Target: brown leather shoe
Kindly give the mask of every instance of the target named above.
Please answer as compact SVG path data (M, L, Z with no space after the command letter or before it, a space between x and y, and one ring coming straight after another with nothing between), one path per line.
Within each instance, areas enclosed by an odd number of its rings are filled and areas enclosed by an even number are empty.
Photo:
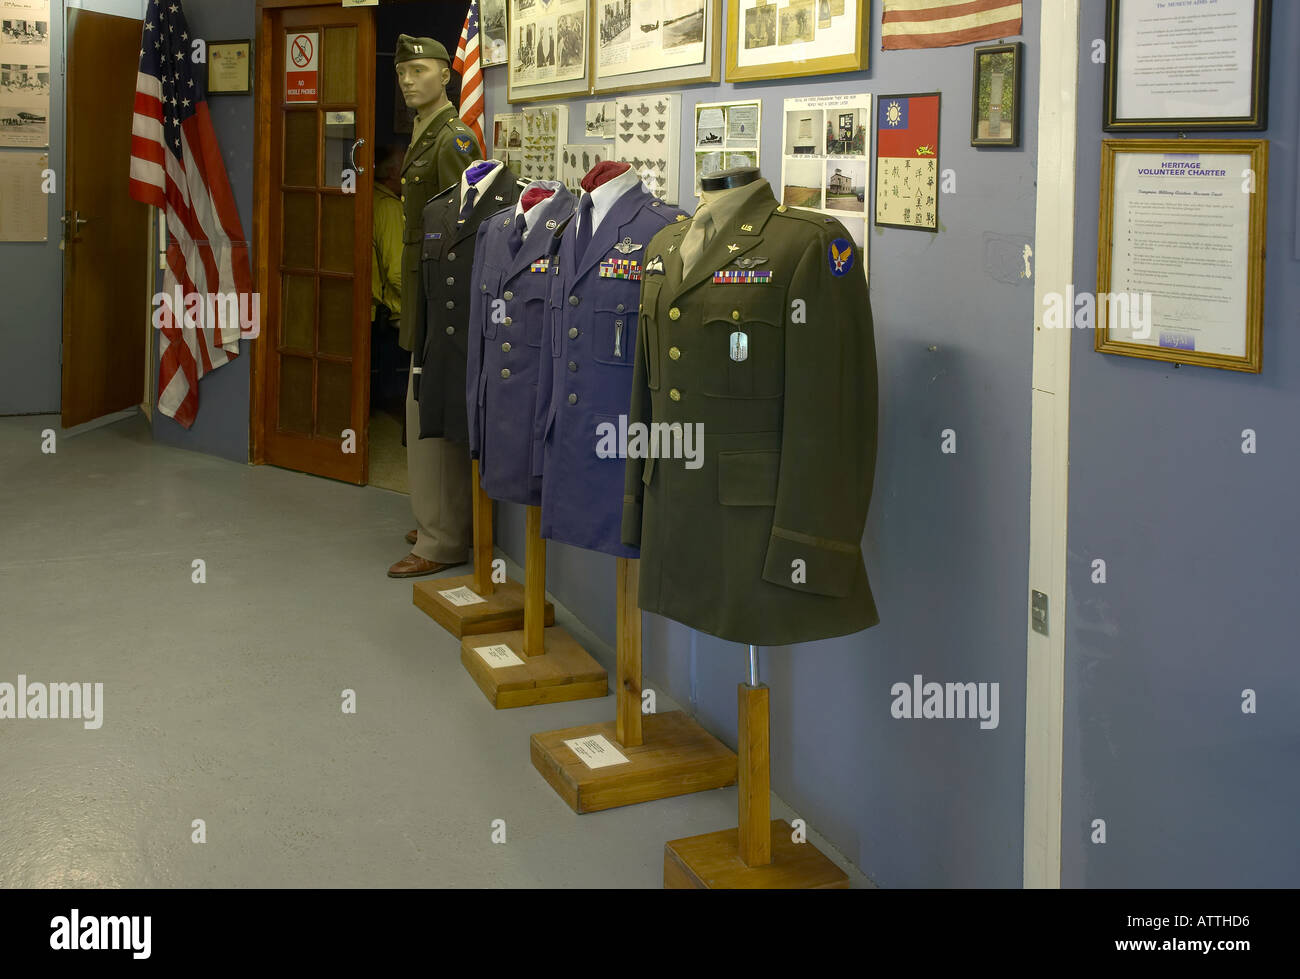
M412 530L405 535L405 541L412 546L416 545L418 538L418 530Z
M431 575L456 565L430 561L411 553L388 569L389 578L410 578Z

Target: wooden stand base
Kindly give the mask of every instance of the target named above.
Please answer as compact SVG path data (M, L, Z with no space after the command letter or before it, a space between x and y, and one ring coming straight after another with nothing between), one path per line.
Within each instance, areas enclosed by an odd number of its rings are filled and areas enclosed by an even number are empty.
M664 872L664 887L675 889L826 889L847 888L850 880L841 870L810 843L795 844L791 838L791 827L783 820L773 820L770 825L772 842L772 863L750 868L741 859L739 853L738 830L733 829L672 841L665 845Z
M457 638L523 628L524 589L518 582L508 579L505 583L496 585L492 594L485 597L484 602L458 606L441 596L440 592L463 586L474 590L475 578L473 574L450 578L434 579L415 583L413 587L413 603ZM548 601L545 605L545 624L549 626L554 624L554 605Z
M534 734L530 739L532 763L560 796L578 813L592 812L732 785L737 779L737 756L682 711L673 711L643 717L643 744L627 748L619 742L614 721ZM628 763L591 769L563 742L601 734L628 759Z
M500 709L602 697L608 694L607 671L561 627L547 628L543 634L545 653L534 656L523 655L525 633L521 630L477 635L463 639L461 645L461 662L494 707ZM493 668L475 651L475 647L505 644L524 661L521 665ZM548 617L554 621L548 605Z

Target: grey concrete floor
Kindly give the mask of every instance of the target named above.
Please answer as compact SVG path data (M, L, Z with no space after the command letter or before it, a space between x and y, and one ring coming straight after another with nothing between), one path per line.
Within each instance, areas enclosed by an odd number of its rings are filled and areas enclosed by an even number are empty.
M531 733L613 718L613 698L505 711L492 709L459 663L459 643L411 604L411 583L387 579L386 567L407 552L402 536L412 524L406 496L264 467L251 467L154 444L142 416L59 437L54 455L41 452L41 430L58 428L57 417L0 418L0 681L104 683L103 727L88 731L80 720L0 719L0 887L660 887L664 841L736 825L736 790L731 788L579 817L564 804L529 763ZM866 879L816 836L813 840L862 886ZM592 648L595 639L557 608L557 617ZM356 691L357 713L342 713L343 690ZM192 562L206 562L206 584L192 582ZM193 821L205 821L206 843L192 843ZM495 820L505 823L506 843L491 841ZM789 809L774 799L773 815L789 817ZM610 666L608 648L592 650Z

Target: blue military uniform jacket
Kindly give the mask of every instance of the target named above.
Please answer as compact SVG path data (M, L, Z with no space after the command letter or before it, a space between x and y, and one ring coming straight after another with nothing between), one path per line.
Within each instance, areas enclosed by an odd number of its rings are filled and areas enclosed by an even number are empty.
M541 504L541 476L533 473L533 416L544 340L546 345L545 369L549 375L550 267L555 231L573 212L576 201L560 182L538 180L528 186L553 189L553 196L534 205L529 215L532 222L515 255L509 251L516 211L514 207L495 212L478 227L471 286L467 367L465 392L471 456L480 460L480 483L490 498L529 505Z
M658 200L639 184L622 195L600 223L583 255L575 255L577 221L571 220L559 236L551 274L550 371L543 362L535 418L535 472L543 473L541 533L544 537L617 556L636 557L639 549L621 543L624 459L598 456L599 427L607 422L618 432L620 417L629 413L642 268L650 240L665 226L675 223L683 212Z

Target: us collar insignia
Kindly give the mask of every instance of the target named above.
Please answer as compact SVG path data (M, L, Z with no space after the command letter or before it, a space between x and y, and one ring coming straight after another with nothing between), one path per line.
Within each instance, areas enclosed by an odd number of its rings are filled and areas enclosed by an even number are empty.
M753 228L752 224L743 224L740 229L744 232L752 232Z
M664 268L661 256L656 256L644 265L643 272L646 274L664 274Z
M739 250L741 246L731 243L727 245L729 252L733 253Z
M495 195L494 199L498 202L502 202L504 198L500 195Z
M642 249L642 244L633 243L631 237L626 237L620 242L615 244L614 248L625 255Z
M745 269L753 268L767 263L767 258L759 256L745 256L735 260L735 265L740 268Z
M625 279L633 281L640 281L642 277L642 269L636 261L631 259L610 259L602 260L599 267L599 278Z
M766 284L770 282L772 277L772 270L741 270L729 269L716 271L712 277L712 283L717 284Z

